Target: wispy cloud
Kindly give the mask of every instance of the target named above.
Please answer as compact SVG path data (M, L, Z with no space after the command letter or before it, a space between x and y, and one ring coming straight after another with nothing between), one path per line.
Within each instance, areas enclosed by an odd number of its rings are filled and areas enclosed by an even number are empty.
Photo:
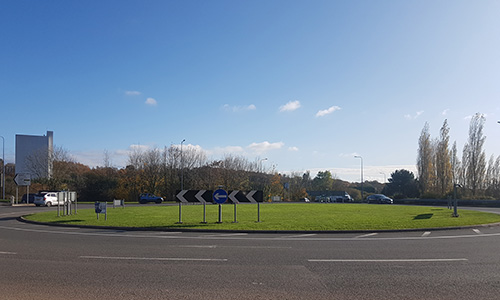
M261 154L266 152L270 150L274 150L282 148L284 146L284 142L270 143L267 141L264 142L258 143L253 143L251 144L247 147L249 150L258 154Z
M418 118L418 117L424 113L424 111L417 111L414 115L406 114L404 117L408 120L414 120Z
M445 109L444 111L443 109L442 115L445 116L447 115L450 110L451 109Z
M229 104L225 104L223 107L224 110L234 112L248 111L255 110L257 109L255 105L253 104L242 106L230 106Z
M145 102L145 104L149 105L150 106L155 106L157 105L157 101L153 98L147 98Z
M294 146L290 147L289 146L288 151L296 152L299 151L299 148Z
M330 114L341 109L339 106L332 106L325 110L321 110L316 113L316 117L322 117L326 115Z
M297 101L291 101L287 103L284 105L280 106L280 107L279 111L281 112L292 111L296 110L301 107L300 101L296 100Z
M137 91L125 91L125 95L130 96L136 96L141 95L141 92Z

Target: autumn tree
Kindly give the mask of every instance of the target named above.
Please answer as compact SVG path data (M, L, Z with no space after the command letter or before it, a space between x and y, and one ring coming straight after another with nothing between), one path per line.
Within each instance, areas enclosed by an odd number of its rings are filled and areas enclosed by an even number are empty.
M464 147L463 154L463 165L465 173L465 185L472 191L472 195L475 196L479 189L483 188L484 179L486 170L486 156L483 148L485 140L485 136L483 134L483 130L485 119L484 115L477 113L471 119L469 130L469 136L468 141Z
M435 174L435 168L434 163L432 143L429 131L429 126L426 122L419 139L419 143L417 159L417 168L419 179L419 183L420 189L422 194L424 194L432 192Z
M440 139L436 142L435 157L435 164L437 189L441 196L445 195L451 190L452 186L452 172L450 155L449 144L449 129L448 124L446 119L441 127L440 134Z

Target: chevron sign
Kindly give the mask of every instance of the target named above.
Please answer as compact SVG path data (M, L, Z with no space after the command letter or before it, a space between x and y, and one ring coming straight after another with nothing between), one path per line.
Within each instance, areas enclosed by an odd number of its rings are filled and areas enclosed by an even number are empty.
M184 203L194 202L205 203L213 203L213 190L178 190L176 194L176 201ZM237 204L241 202L247 202L252 203L263 202L263 191L259 190L253 190L248 192L244 192L239 190L235 190L233 191L228 191L228 197L231 202Z

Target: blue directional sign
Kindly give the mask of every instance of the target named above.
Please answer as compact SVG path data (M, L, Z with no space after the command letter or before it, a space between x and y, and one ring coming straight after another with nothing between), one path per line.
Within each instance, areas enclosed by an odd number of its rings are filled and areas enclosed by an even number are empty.
M219 203L217 204L222 204L226 202L228 198L228 194L225 190L221 189L217 189L213 194L213 198L214 202Z

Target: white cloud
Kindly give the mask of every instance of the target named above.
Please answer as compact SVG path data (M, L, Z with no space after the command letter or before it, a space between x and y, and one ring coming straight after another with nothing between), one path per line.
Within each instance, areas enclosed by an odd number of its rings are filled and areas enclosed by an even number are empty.
M141 95L141 92L137 91L125 91L125 95L130 96L136 96Z
M295 152L299 151L299 148L294 146L293 147L289 147L288 150L291 151Z
M150 106L155 106L157 105L157 101L153 98L147 98L145 102L145 104L149 105Z
M331 106L331 107L325 110L321 110L317 112L316 117L322 117L326 115L330 114L336 111L342 109L338 106Z
M446 116L450 110L451 109L445 109L442 113L443 116Z
M408 120L414 120L418 118L418 117L424 113L424 111L419 111L415 113L415 115L406 114L404 117Z
M246 111L256 110L256 106L253 104L248 105L244 106L230 106L229 104L225 104L223 107L224 110L229 111L235 112Z
M284 142L270 143L267 141L264 142L260 143L254 143L250 144L247 148L254 152L258 154L261 154L266 152L270 150L274 150L282 148L284 146Z
M288 111L292 111L296 110L301 107L300 101L296 100L297 101L291 101L287 103L286 104L281 106L279 110L281 112Z

